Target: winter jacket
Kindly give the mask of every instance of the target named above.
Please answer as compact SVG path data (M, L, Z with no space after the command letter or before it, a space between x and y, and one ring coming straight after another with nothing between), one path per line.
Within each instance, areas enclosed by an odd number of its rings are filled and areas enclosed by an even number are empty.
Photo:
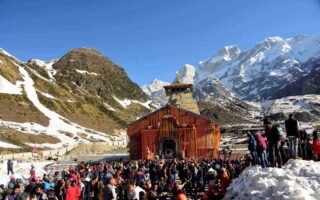
M226 191L228 186L229 186L230 181L229 178L229 177L227 172L224 168L221 172L220 178L221 188L222 193L225 194Z
M313 140L312 148L315 155L316 154L320 154L320 140Z
M7 162L7 169L9 170L13 169L13 162L11 160Z
M287 136L292 136L299 137L299 128L298 121L295 119L289 119L285 121L285 125Z
M81 194L80 188L78 186L74 186L74 187L71 186L67 188L66 195L66 200L78 200Z
M38 195L32 195L30 198L30 200L48 200L47 194L46 193L42 193Z
M248 149L251 151L256 151L257 146L257 142L253 135L251 133L249 136L248 145Z

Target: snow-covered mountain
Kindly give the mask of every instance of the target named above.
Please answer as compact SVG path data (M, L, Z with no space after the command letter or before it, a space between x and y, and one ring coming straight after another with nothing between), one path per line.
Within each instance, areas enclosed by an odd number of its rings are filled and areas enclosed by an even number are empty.
M199 62L195 67L189 64L183 65L179 72L181 80L194 84L193 95L200 102L200 106L203 113L216 119L225 116L231 116L236 114L245 121L236 119L234 123L248 121L255 117L261 118L264 115L269 115L276 120L284 119L288 111L297 113L297 117L304 122L320 120L316 115L320 111L315 101L309 99L318 99L318 96L313 94L319 94L320 89L320 85L318 84L320 56L320 34L316 34L309 36L299 36L291 38L271 37L267 38L250 49L246 51L241 51L239 47L235 45L227 46L220 50L213 56L204 61ZM161 99L162 97L154 95L153 99ZM231 118L221 121L226 123ZM216 113L221 113L219 117Z
M236 46L227 46L208 59L199 63L196 68L196 83L211 77L216 77L222 84L226 88L238 98L248 100L255 100L270 99L276 91L284 87L290 83L297 80L301 77L308 74L313 69L313 65L306 65L309 61L320 57L320 34L309 36L299 36L292 38L270 37L255 45L253 48L246 51L242 51Z
M167 100L164 88L164 86L171 84L157 79L155 79L149 84L145 84L147 85L142 86L142 90L148 95L150 101L151 99L156 105L157 108L166 104Z

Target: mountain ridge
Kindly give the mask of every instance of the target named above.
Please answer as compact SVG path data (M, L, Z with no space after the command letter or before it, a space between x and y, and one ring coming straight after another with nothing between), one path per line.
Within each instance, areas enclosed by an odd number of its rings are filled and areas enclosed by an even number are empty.
M12 131L16 135L23 135L29 138L40 137L39 134L49 135L59 140L57 144L33 144L17 143L14 152L29 149L31 144L45 149L60 148L64 145L75 145L81 142L108 141L125 141L124 129L128 123L149 112L151 108L146 96L137 84L132 82L124 70L96 50L88 49L77 49L67 53L64 57L53 61L42 61L34 59L23 63L2 49L0 53L0 105L0 129L6 133ZM95 77L99 73L100 79ZM9 139L12 143L16 140ZM109 76L116 80L110 80ZM128 91L131 93L122 93ZM8 139L3 138L6 142ZM7 87L9 84L11 89Z

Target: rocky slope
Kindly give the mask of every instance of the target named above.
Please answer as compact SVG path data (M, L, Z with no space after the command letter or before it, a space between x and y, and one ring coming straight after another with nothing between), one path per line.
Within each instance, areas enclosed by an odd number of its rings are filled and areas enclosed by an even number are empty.
M125 128L126 124L149 112L151 108L146 95L139 86L131 81L123 69L115 64L96 50L84 48L78 48L70 51L60 59L46 62L34 59L24 63L15 58L4 50L0 50L0 141L4 142L10 147L17 146L14 151L23 151L33 146L44 148L59 148L65 145L74 145L80 142L85 142L119 140L124 140L126 136L118 134ZM40 142L42 138L53 137L46 143ZM16 139L22 136L29 139L24 142ZM9 132L13 133L9 138Z

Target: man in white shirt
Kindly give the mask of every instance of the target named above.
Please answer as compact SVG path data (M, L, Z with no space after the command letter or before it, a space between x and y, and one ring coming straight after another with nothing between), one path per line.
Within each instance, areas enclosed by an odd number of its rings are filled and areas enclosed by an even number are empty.
M146 195L146 191L140 187L139 186L135 186L134 188L133 184L130 189L131 189L131 200L140 200L140 195L141 191L144 195Z

